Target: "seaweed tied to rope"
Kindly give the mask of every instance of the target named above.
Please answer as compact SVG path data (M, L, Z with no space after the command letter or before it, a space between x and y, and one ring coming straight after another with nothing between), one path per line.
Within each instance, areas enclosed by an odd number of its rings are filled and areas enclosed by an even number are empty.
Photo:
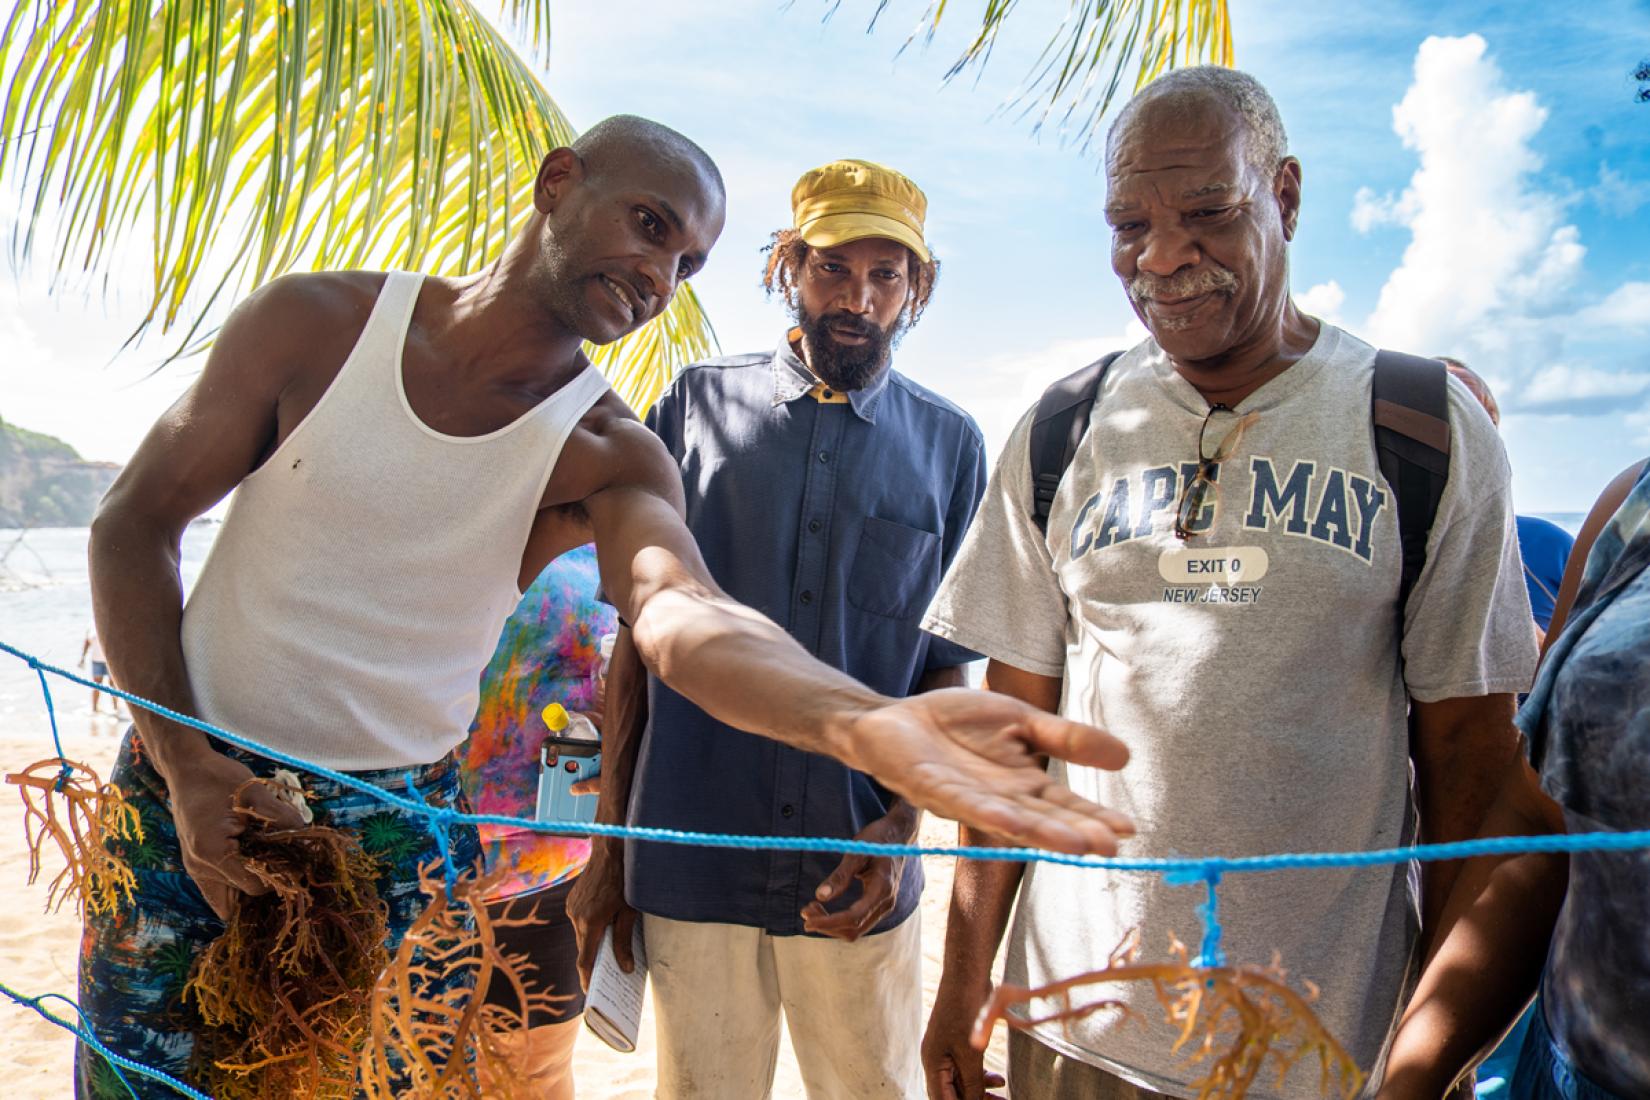
M1250 965L1195 966L1186 947L1171 936L1171 962L1139 963L1137 929L1126 936L1104 968L1035 989L1013 986L998 987L981 1013L972 1036L974 1045L983 1050L998 1019L1017 1029L1079 1019L1101 1012L1113 1012L1126 1019L1132 1014L1125 1003L1111 998L1077 1002L1072 993L1090 985L1148 981L1177 1034L1172 1050L1204 1065L1204 1075L1190 1083L1201 1100L1239 1100L1268 1063L1276 1069L1280 1083L1296 1064L1314 1056L1319 1065L1321 1094L1351 1100L1363 1086L1364 1074L1332 1035L1321 1025L1311 1007L1318 990L1307 982L1303 994L1291 988L1277 959L1267 968ZM1041 1003L1051 1006L1045 1011L1033 1008Z
M387 911L375 888L379 865L352 833L321 825L281 830L243 807L252 821L238 842L249 872L269 889L261 895L238 894L227 928L195 961L185 992L205 1025L197 1031L194 1076L219 1100L281 1096L345 1099L354 1095L358 1053L368 1036L373 985L389 961ZM288 799L290 786L256 778L243 785L236 798L253 783L266 784Z
M369 1100L413 1097L424 1100L519 1100L538 1094L526 1066L527 1045L519 1040L531 1013L569 999L546 990L529 990L525 978L531 967L525 956L505 953L496 941L496 930L533 924L531 912L489 911L486 902L502 870L491 875L467 874L450 890L440 861L422 867L420 886L431 902L414 922L374 989L371 1034L361 1065L360 1086ZM518 1011L485 1001L482 994L496 980L514 988Z
M25 830L29 859L28 883L33 884L41 871L43 850L48 839L55 844L66 863L49 884L46 911L57 910L70 896L76 900L77 911L112 912L122 903L131 901L135 882L130 866L115 853L109 841L144 839L139 814L114 785L102 782L92 768L57 756L31 765L19 772L6 774L6 782L17 787L25 809Z

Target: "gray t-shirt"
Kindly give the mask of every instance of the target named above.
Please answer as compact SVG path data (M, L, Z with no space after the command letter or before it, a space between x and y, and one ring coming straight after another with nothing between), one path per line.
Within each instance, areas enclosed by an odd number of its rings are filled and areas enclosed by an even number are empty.
M1450 384L1451 471L1399 641L1396 600L1400 569L1394 497L1379 472L1369 420L1374 349L1326 323L1312 351L1234 410L1257 415L1220 471L1218 496L1195 521L1203 532L1182 543L1171 531L1179 489L1195 468L1199 430L1209 406L1151 340L1131 350L1109 370L1087 434L1054 502L1046 538L1029 519L1028 413L1009 439L971 530L923 625L935 633L1022 670L1064 678L1061 714L1111 730L1131 747L1132 761L1119 773L1053 764L1053 773L1081 795L1129 813L1141 829L1126 856L1235 856L1291 851L1380 849L1412 840L1406 696L1425 701L1526 690L1536 664L1532 622L1520 566L1505 454L1488 417L1459 383ZM1405 990L1418 919L1405 866L1230 875L1219 888L1228 959L1266 965L1277 951L1291 976L1320 986L1319 1016L1367 1071L1381 1059ZM1140 929L1143 958L1166 958L1171 933L1197 951L1203 888L1166 885L1160 876L1035 864L1026 872L1009 948L1006 980L1037 985L1100 968L1130 929ZM1200 1070L1170 1052L1175 1036L1148 986L1097 988L1128 1003L1136 1023L1104 1014L1035 1031L1048 1046L1168 1094L1187 1096ZM1296 1068L1280 1091L1270 1071L1257 1080L1252 1097L1316 1097L1316 1065ZM1209 454L1236 417L1216 415L1205 447Z

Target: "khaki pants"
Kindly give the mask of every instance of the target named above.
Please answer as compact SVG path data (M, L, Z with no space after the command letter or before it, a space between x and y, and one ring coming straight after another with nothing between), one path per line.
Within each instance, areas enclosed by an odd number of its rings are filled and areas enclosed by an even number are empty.
M852 943L804 936L777 937L747 926L680 922L644 915L643 931L657 1022L659 1100L766 1100L771 1094L779 1045L779 1020L783 1013L809 1100L923 1100L924 1088L919 1053L922 1032L920 916L915 913L896 928Z
M1059 1053L1030 1035L1020 1031L1010 1031L1009 1036L1008 1077L1011 1100L1170 1100L1162 1094L1134 1085L1104 1070Z

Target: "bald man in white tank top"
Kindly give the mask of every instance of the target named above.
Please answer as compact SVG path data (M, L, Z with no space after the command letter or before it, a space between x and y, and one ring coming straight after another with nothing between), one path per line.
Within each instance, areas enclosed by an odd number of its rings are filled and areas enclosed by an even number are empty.
M134 693L316 762L389 781L413 768L444 798L447 756L466 734L481 670L518 595L557 554L595 539L605 590L631 627L622 643L673 688L724 722L840 758L916 804L1016 840L1072 852L1110 852L1128 821L1049 782L1037 754L1118 768L1127 754L1116 740L1003 697L960 690L889 700L810 658L779 626L728 599L713 583L683 522L680 478L672 458L592 369L581 344L611 342L659 315L681 282L702 266L724 223L724 185L709 157L679 134L639 118L612 118L542 161L526 226L493 266L463 279L357 272L286 276L259 290L230 315L195 386L157 423L102 504L90 540L96 619L115 679ZM92 948L81 981L96 1027L127 1027L135 1047L149 1028L112 989L138 979L163 940L199 948L242 891L259 890L238 856L237 788L270 765L140 709L115 779L135 797L150 796L175 830L175 863L199 889L198 905L168 926L147 907L148 940L91 921ZM186 608L177 568L184 526L238 487L237 497ZM292 808L254 787L240 801L275 822L297 824ZM340 803L334 818L347 826L354 811Z

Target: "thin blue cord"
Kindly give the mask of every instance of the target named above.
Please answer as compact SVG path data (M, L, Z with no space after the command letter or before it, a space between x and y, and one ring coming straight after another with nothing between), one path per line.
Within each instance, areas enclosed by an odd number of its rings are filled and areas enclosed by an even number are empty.
M126 1069L160 1082L192 1100L213 1100L210 1096L195 1089L163 1072L134 1061L112 1051L92 1035L89 1028L78 1027L45 1009L39 1002L48 998L62 1000L71 1005L84 1021L84 1015L73 1002L54 993L32 998L26 997L0 982L0 992L17 1004L31 1009L50 1022L74 1034L89 1047L109 1062L129 1092L136 1095L130 1084L118 1071Z
M84 1012L75 1001L63 995L55 993L46 993L32 999L37 1004L49 1000L61 1001L74 1011L80 1021L82 1027L89 1030L91 1025ZM109 1067L123 1086L132 1097L137 1100L137 1094L120 1067L110 1062Z
M28 657L28 663L36 673L42 689L57 757L64 762L56 780L55 789L58 793L62 792L73 770L69 765L60 738L52 693L41 664L36 658Z
M1224 967L1226 960L1221 944L1223 933L1218 910L1219 903L1218 890L1220 873L1211 871L1205 877L1208 895L1206 901L1197 908L1204 925L1204 936L1200 952L1194 965L1204 968Z
M1620 851L1650 848L1650 830L1489 838L1361 852L1290 853L1234 858L1105 858L1068 855L1034 849L876 844L848 839L755 836L583 823L551 823L492 814L465 814L419 801L412 771L405 774L411 798L403 797L348 774L293 756L108 685L99 685L0 641L0 650L25 661L39 676L59 758L64 758L46 672L118 698L253 753L369 795L406 812L424 815L444 861L449 898L456 887L458 872L451 855L449 831L454 824L497 825L545 833L598 836L686 845L756 850L823 852L893 857L933 856L1049 863L1094 869L1163 874L1170 885L1204 884L1209 896L1197 909L1203 924L1203 939L1196 966L1224 966L1223 931L1218 912L1218 886L1223 874L1303 868L1361 867L1412 861L1427 861L1541 852ZM0 992L76 1035L118 1070L125 1068L165 1083L192 1100L212 1099L169 1076L113 1052L91 1035L89 1026L80 1029L48 1012L38 1002L44 998L25 998L0 983ZM59 789L69 773L67 766L59 778Z
M502 815L460 813L435 807L390 792L347 773L314 764L113 687L96 684L66 670L42 662L0 640L0 652L10 653L35 667L87 687L94 687L180 724L197 729L250 752L369 795L406 812L440 816L448 827L458 824L501 826L548 834L606 837L683 845L748 850L818 852L886 857L935 856L1020 862L1042 862L1090 869L1186 876L1193 882L1215 875L1297 869L1364 867L1415 861L1438 861L1497 855L1650 849L1650 830L1492 837L1456 842L1351 852L1287 853L1231 858L1137 858L1076 856L1029 848L894 845L835 838L758 836L591 823L547 822Z
M434 837L445 871L447 901L450 905L455 902L459 874L451 853L449 830L450 819L453 815L451 811L440 808L426 806L425 811L427 827ZM408 769L404 774L404 779L410 793L416 798L418 794L414 771Z

